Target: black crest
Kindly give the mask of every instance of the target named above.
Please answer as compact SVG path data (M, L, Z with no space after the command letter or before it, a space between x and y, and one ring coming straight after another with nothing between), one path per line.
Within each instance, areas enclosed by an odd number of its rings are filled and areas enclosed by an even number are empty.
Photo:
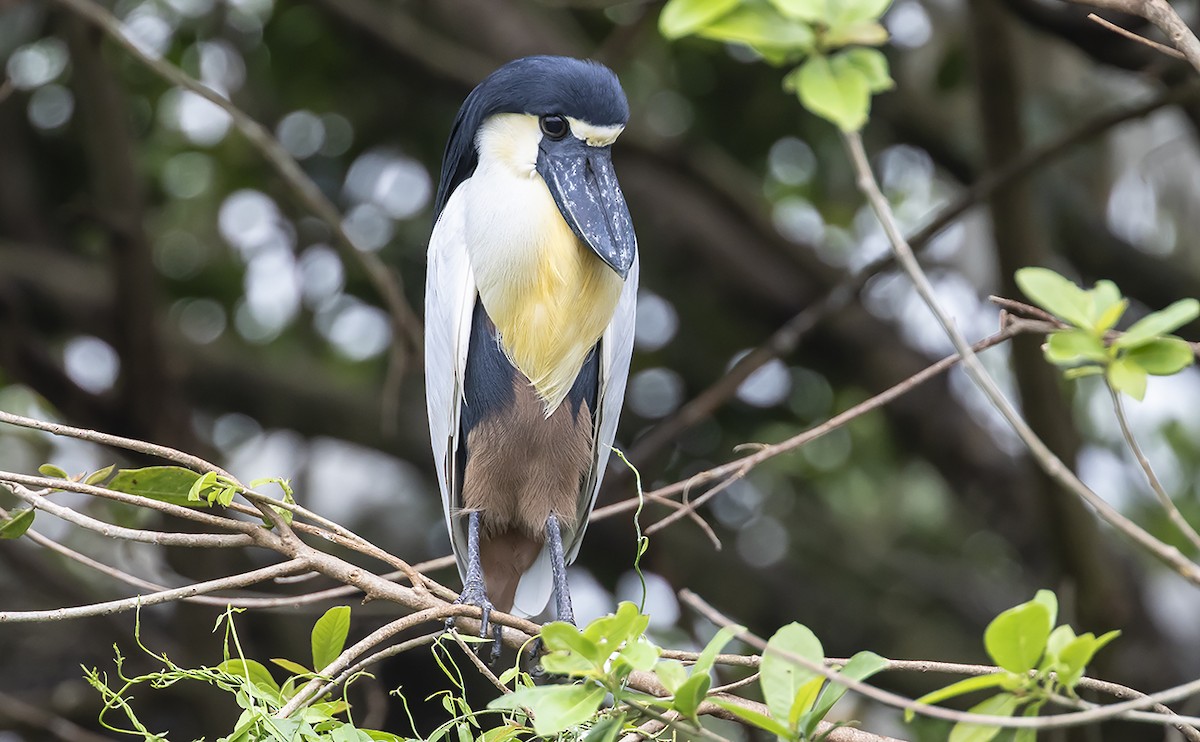
M435 202L435 220L440 214L453 190L474 172L478 159L474 140L479 127L488 116L500 113L556 114L568 116L599 126L625 125L629 115L626 97L615 74L601 63L557 56L531 56L512 61L492 73L468 95L456 117L443 159L441 177Z

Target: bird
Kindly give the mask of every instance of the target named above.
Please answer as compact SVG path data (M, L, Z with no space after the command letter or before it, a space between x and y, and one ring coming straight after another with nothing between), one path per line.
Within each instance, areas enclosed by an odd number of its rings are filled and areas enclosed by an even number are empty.
M558 56L530 56L505 63L476 86L461 105L449 136L434 204L434 227L429 241L425 302L425 375L431 443L447 528L463 586L458 601L481 608L481 637L486 638L492 609L532 618L544 614L553 596L556 620L575 622L565 568L575 560L612 449L633 351L639 258L631 217L612 164L612 147L630 119L627 98L615 73L598 62ZM500 654L500 626L493 626L492 658Z

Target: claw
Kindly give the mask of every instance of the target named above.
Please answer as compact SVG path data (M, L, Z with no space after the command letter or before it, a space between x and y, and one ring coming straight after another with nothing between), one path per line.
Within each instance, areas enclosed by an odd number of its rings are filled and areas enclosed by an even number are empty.
M479 512L471 512L468 517L468 537L467 574L463 590L453 603L477 606L481 611L480 637L485 639L489 636L490 615L494 607L487 595L480 562L479 543ZM491 665L499 660L501 652L501 626L493 625L492 633ZM455 619L451 617L446 620L447 631L453 627ZM476 649L477 655L481 649Z

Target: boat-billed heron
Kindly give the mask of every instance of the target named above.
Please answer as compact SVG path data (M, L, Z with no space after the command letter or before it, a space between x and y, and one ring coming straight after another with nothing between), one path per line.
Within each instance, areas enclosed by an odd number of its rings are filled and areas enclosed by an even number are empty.
M493 72L468 95L456 118L444 156L429 247L426 292L426 386L432 445L446 519L463 586L460 601L482 608L484 636L492 608L527 616L542 614L554 594L557 619L574 621L564 567L575 559L608 460L622 404L633 343L638 264L635 234L611 161L611 148L628 120L628 103L614 72L598 63L552 55L516 59Z

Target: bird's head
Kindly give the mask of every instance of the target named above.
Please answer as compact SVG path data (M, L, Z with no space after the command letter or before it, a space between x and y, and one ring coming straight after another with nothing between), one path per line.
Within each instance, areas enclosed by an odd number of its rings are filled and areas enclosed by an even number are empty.
M459 112L446 150L436 204L438 214L455 188L473 174L482 153L503 153L515 166L528 168L530 176L542 178L570 229L623 279L634 261L636 242L629 213L611 162L611 146L624 128L629 116L627 99L614 72L599 63L558 56L535 56L514 60L492 73L471 92Z

